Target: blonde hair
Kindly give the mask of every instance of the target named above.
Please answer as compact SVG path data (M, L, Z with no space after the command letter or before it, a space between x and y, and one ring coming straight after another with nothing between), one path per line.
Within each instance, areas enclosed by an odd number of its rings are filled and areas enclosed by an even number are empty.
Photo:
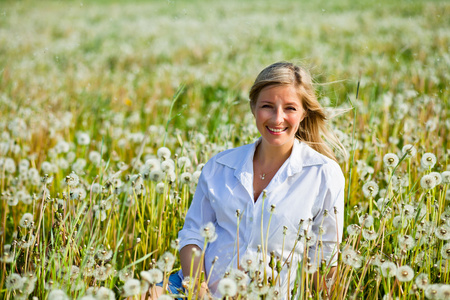
M311 76L302 68L289 62L277 62L267 67L260 72L251 88L249 93L250 105L252 112L255 107L258 97L262 89L269 86L288 85L294 86L297 92L302 105L306 113L304 118L300 123L299 128L296 134L296 138L306 143L312 148L322 154L336 161L337 161L333 148L337 150L346 157L346 152L339 140L328 127L326 115L316 96Z

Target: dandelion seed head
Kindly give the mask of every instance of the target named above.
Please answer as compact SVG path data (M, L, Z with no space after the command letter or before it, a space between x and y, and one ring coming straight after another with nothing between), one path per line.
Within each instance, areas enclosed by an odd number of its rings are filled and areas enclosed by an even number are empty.
M69 300L69 298L64 291L63 291L59 289L55 289L50 292L48 296L48 300Z
M437 161L436 156L432 153L426 153L422 156L421 160L421 164L424 168L428 169L429 168L433 168Z
M361 231L361 227L356 224L349 224L351 225L347 226L347 231L350 236L354 236L358 235Z
M160 295L158 298L158 300L170 300L175 299L173 298L169 295Z
M366 197L374 197L378 194L379 188L376 182L372 181L367 181L363 186L363 192Z
M450 184L450 171L445 171L441 173L442 183L445 184ZM448 190L450 190L449 188Z
M169 272L172 270L175 259L174 255L169 252L165 252L159 259L157 263L158 268L163 271L165 272Z
M386 167L388 167L392 168L396 166L399 162L399 159L397 155L393 153L389 153L385 155L384 154L383 161Z
M157 154L158 158L166 160L170 158L171 154L170 148L169 150L167 147L162 147L157 150Z
M119 274L119 278L122 282L126 282L129 279L133 278L134 276L133 272L130 269L126 268L121 270L120 269L118 276ZM142 272L141 275L142 277Z
M424 289L428 287L429 283L429 281L428 274L424 273L422 273L418 275L415 280L415 284L421 289Z
M154 170L150 172L149 177L152 181L157 182L159 182L163 180L164 178L164 173L160 170Z
M442 225L436 228L435 233L436 237L441 240L449 240L450 238L450 226L449 226L446 224L442 224Z
M429 175L434 177L435 181L435 186L440 184L442 181L442 177L440 173L438 172L431 172Z
M414 273L413 269L409 266L407 265L405 265L398 268L397 267L396 275L397 279L402 282L407 282L411 281L414 277Z
M180 184L189 184L192 180L192 174L188 172L185 172L180 175Z
M141 284L139 280L131 278L132 279L128 279L124 284L123 289L123 293L125 297L130 297L135 296L140 294L141 290Z
M450 260L450 242L445 243L441 249L441 254L443 259Z
M408 145L404 145L402 149L402 154L405 155L406 153L406 156L404 157L409 158L414 157L417 153L417 149L412 145L410 144L406 144Z
M161 270L157 269L149 269L151 270L141 272L141 278L145 280L151 285L157 284L163 280L163 273Z
M22 217L19 223L19 225L23 228L30 228L32 226L34 217L33 216L31 213L25 213Z
M378 237L378 233L376 231L367 229L364 229L362 233L363 237L367 240L374 240Z
M217 236L214 224L212 222L208 222L208 223L202 226L200 230L200 234L201 234L203 238L205 238L207 242L214 242L217 238Z
M429 299L439 299L439 290L440 286L437 284L429 284L425 289L425 296Z
M5 286L8 291L12 291L21 289L23 286L23 279L19 274L15 273L12 273L6 277Z
M385 277L391 277L395 276L397 271L397 267L395 263L389 261L385 261L381 266L382 275Z
M218 286L218 290L223 297L232 297L236 295L237 291L237 286L234 280L233 280L229 278L224 278L220 280Z

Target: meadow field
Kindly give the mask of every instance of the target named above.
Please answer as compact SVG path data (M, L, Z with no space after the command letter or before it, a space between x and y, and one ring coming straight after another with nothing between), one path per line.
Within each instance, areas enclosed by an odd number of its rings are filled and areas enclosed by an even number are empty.
M273 282L259 280L254 272L233 271L228 276L228 289L222 292L227 299L322 299L450 299L450 120L449 116L450 44L450 3L446 1L407 0L355 1L234 0L222 1L193 0L123 1L0 1L0 299L140 299L151 286L179 270L177 239L204 163L220 151L252 142L259 136L249 107L248 92L257 74L268 64L283 60L300 63L312 73L320 100L330 117L329 123L347 150L349 158L338 157L346 178L345 219L336 280L317 294L311 286L313 272L318 269L327 274L328 266L305 261L298 268L297 285L292 295L279 295ZM192 280L186 283L186 299L196 299ZM299 230L298 241L308 247L311 236ZM321 236L312 238L318 244ZM160 299L173 299L170 294Z

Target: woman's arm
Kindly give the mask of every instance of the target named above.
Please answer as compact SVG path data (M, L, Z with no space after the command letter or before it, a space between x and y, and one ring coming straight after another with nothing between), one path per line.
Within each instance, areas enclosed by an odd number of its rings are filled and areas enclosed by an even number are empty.
M180 259L182 271L185 278L190 277L198 282L198 277L201 276L201 272L204 272L204 263L200 261L201 257L200 253L203 251L196 245L189 244L184 247L180 250ZM199 295L201 298L208 294L208 288L205 281L202 281L200 287Z

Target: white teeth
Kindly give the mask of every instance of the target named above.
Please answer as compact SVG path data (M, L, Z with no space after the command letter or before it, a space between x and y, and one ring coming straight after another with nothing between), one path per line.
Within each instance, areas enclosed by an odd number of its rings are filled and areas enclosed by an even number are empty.
M276 129L268 127L269 130L273 132L277 132L278 133L283 131L286 129Z

